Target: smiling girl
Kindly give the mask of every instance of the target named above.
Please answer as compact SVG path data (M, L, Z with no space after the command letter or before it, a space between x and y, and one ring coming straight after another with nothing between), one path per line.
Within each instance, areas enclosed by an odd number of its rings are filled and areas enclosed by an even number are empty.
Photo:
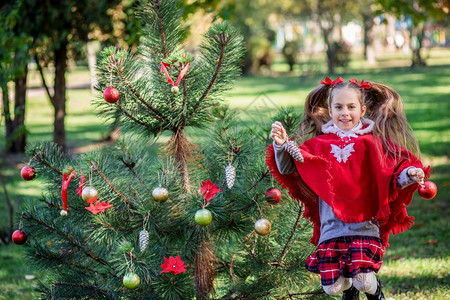
M414 218L407 215L406 208L410 203L414 192L430 173L413 153L419 153L418 145L411 132L404 113L400 96L391 88L378 83L353 80L346 82L340 77L332 82L328 77L308 95L305 105L305 112L298 132L294 139L303 141L300 147L288 138L285 130L279 121L272 124L271 136L274 141L267 151L266 162L280 185L288 190L292 197L305 204L304 216L314 224L314 230L311 242L319 246L306 260L306 267L309 271L320 274L323 287L326 294L335 295L343 292L343 299L359 299L359 292L365 292L368 299L384 299L380 282L375 276L381 267L383 254L390 234L398 234L410 228Z

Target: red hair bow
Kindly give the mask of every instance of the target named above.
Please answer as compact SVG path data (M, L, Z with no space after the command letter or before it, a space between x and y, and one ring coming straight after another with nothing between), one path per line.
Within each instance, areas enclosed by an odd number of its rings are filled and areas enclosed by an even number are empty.
M325 81L322 81L321 79L320 83L328 86L331 86L331 88L335 87L338 84L344 81L342 78L343 77L339 77L333 81L329 78L327 77L326 76Z
M360 84L359 84L355 78L352 79L348 81L357 85L362 89L370 89L371 87L370 83L369 82L365 82L363 79Z

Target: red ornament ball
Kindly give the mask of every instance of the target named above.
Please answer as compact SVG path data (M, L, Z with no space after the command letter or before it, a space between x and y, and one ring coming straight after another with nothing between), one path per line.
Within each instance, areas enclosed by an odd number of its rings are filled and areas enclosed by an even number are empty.
M265 200L271 204L278 204L281 200L282 195L281 194L280 190L279 190L276 188L271 188L265 192Z
M118 101L120 97L120 93L119 92L116 88L112 87L108 87L104 90L103 95L104 100L108 102L109 103L114 103Z
M12 235L12 240L15 244L19 245L23 245L26 242L27 238L27 234L23 231L19 229L19 230L14 231Z
M418 194L419 192L420 197L421 197L426 200L430 200L434 198L436 196L437 192L437 186L431 181L425 181L424 184L424 186L419 187Z
M25 165L21 170L21 176L24 180L29 181L35 178L36 175L35 170L34 168L28 165Z

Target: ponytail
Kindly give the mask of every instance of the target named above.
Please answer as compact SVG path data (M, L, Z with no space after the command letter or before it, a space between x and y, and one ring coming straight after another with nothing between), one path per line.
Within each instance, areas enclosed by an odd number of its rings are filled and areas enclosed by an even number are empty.
M371 82L371 88L367 90L363 90L362 95L363 103L367 106L366 116L370 119L374 121L375 125L373 131L374 136L379 136L382 142L382 146L388 155L392 155L396 159L402 158L402 153L401 148L405 148L420 157L420 151L417 141L413 135L411 127L407 121L406 116L404 112L402 99L396 91L389 87L379 83Z
M304 108L304 114L299 126L299 130L293 139L303 142L308 139L312 133L311 137L315 137L322 134L322 126L326 123L331 119L328 108L328 100L330 92L330 86L325 85L321 85L312 91L307 97Z

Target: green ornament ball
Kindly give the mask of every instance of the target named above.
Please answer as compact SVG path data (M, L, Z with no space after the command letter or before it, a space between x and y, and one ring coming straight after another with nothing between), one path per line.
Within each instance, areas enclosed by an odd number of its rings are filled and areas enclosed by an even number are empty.
M195 217L194 218L196 223L201 226L205 226L209 225L212 221L212 215L210 211L206 209L200 209L195 213Z
M139 276L135 273L131 272L129 273L127 273L123 278L123 285L128 289L134 289L138 288L141 282L141 280Z

